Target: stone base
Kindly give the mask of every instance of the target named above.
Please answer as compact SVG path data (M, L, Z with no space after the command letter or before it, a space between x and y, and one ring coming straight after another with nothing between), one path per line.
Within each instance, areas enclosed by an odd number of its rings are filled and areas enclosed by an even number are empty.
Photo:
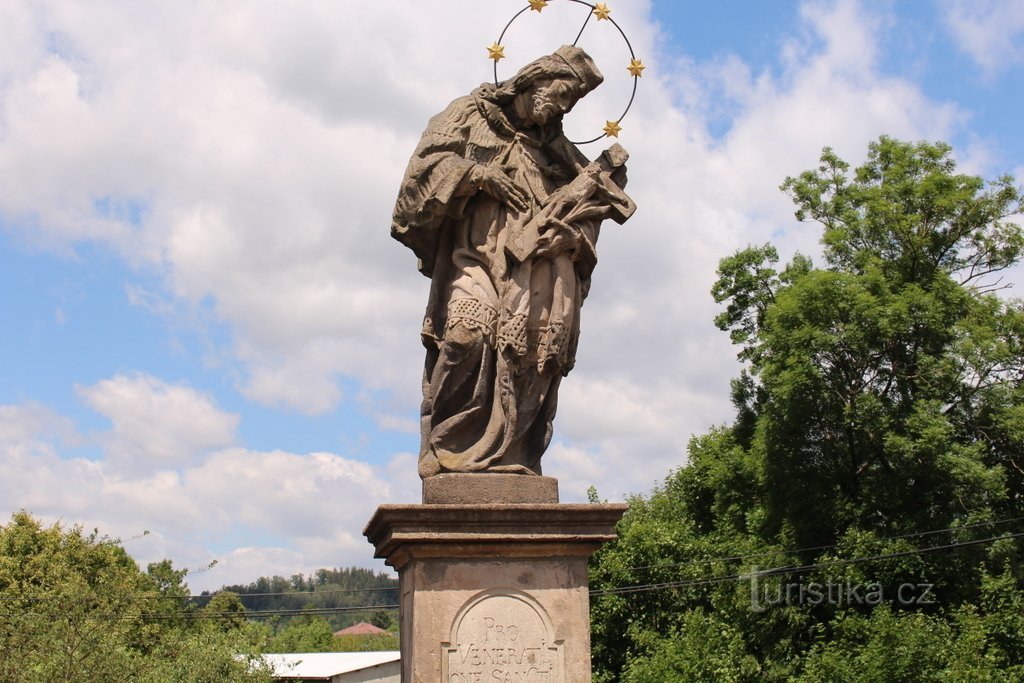
M604 543L615 538L614 526L629 506L622 504L490 504L454 505L387 505L379 507L364 532L379 556L400 572L402 679L403 683L466 683L490 681L585 683L591 682L587 558Z
M422 485L423 504L555 504L559 502L558 483L556 478L518 474L440 474L424 479Z

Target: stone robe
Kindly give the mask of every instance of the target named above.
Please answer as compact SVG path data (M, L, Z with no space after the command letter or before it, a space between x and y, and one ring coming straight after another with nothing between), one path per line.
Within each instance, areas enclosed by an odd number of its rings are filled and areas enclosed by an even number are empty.
M632 212L631 202L621 191L625 169L591 164L562 134L560 121L538 130L517 130L493 100L493 87L485 85L432 118L408 166L394 213L392 235L416 253L421 272L433 279L421 337L427 349L421 418L420 474L424 477L444 472L505 472L541 474L540 459L550 441L560 379L573 367L579 331L579 315L596 261L596 244L601 220L610 213L620 222ZM501 168L530 199L531 206L523 215L476 188L470 178L477 164Z

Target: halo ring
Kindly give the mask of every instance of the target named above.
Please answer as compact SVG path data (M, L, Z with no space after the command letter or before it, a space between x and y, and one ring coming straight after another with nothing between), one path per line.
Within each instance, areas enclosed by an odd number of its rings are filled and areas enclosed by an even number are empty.
M597 8L594 4L585 0L567 0L588 7L590 11L574 42L574 46L578 43ZM624 112L613 122L618 125L628 113L635 99L640 75L634 73L632 91ZM616 28L622 37L630 53L631 59L635 62L636 56L631 44L623 29L612 17L606 16L607 20ZM505 35L514 22L524 13L530 10L532 6L528 5L516 13L505 26L498 39L496 45L501 45ZM609 136L607 132L590 140L580 141L569 141L576 145L590 144ZM498 59L494 59L494 83L497 88L499 83L498 74Z

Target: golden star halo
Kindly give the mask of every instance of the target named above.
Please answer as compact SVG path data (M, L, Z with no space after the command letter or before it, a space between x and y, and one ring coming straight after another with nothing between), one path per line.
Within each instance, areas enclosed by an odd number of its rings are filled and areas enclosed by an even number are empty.
M497 62L504 58L505 58L504 50L504 46L500 45L495 41L492 45L487 48L489 54L489 58Z
M608 6L609 2L601 2L594 4L580 0L572 0L583 5L589 5L591 9L590 16L596 16L598 21L607 20L618 28L628 47L631 54L631 60L626 69L634 77L633 96L636 94L636 79L640 78L647 67L635 55L624 32L610 16L612 9ZM528 6L514 15L512 19L502 32L501 37L487 48L489 57L494 63L494 80L495 86L499 85L498 68L498 62L506 57L503 46L501 42L512 23L527 10L532 10L540 13L550 4L550 0L528 0ZM623 130L620 124L622 119L628 112L633 103L633 97L630 101L622 115L616 120L606 122L602 136L583 142L573 142L573 144L586 144L597 141L602 137L619 137L619 133Z
M642 73L646 66L642 64L642 61L638 59L632 59L630 65L626 68L633 76L638 77L642 77Z

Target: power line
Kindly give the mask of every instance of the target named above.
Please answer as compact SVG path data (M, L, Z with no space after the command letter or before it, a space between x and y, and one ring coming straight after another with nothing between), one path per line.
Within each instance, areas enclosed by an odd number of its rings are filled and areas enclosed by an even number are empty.
M241 598L296 597L310 597L345 594L357 594L387 592L400 590L398 586L387 587L274 592L266 593L237 593L223 590L212 593L192 594L178 596L154 594L139 595L133 596L140 599L199 601L211 599L221 593L233 594ZM654 565L643 565L624 568L630 571L676 568L720 562L736 561L785 554L796 554L804 552L840 548L849 544L829 544L792 549L776 549L746 554L695 559L683 562ZM870 541L880 542L922 537L943 533L960 531L1015 522L1024 521L1024 516L1018 516L954 527L875 538ZM40 601L60 599L50 596L32 597L0 597L0 601L26 600L31 601Z
M144 594L137 594L132 597L139 599L174 600L190 600L195 601L208 600L222 594L233 595L242 598L283 597L289 596L308 597L343 594L369 593L399 591L398 585L388 588L336 589L317 591L294 591L263 593L237 593L227 590L222 590L212 593L177 595L165 595L156 593ZM42 596L35 598L8 597L0 597L0 601L21 599L30 600L40 600L53 599L46 596Z
M211 598L216 595L222 593L228 593L233 594L239 597L271 597L294 596L311 596L341 594L364 593L395 591L399 590L399 586L385 588L339 589L304 591L292 591L265 593L236 593L223 589L214 593L184 596L193 599Z
M670 589L749 579L749 578L802 573L839 564L851 564L910 556L945 550L949 550L1016 538L1024 537L1024 532L1000 536L912 550L881 554L864 557L832 560L825 562L799 566L785 566L762 570L751 573L668 582L631 585L599 590L591 590L590 595L594 597L622 594L645 592L653 590Z
M190 612L177 610L165 612L142 612L131 614L113 614L107 613L81 615L86 619L105 620L134 620L157 621L177 620L181 618L210 620L236 618L247 619L263 619L284 616L311 616L372 611L387 611L399 609L397 604L307 609L294 610L290 609L259 610L235 612L231 611L211 612L198 611ZM0 619L38 618L50 620L56 619L54 614L25 612L23 613L0 613Z
M631 571L638 571L650 569L664 569L706 564L716 562L722 562L733 561L784 554L795 554L813 551L840 548L850 544L832 544L791 549L778 549L740 555L715 557L689 560L685 562L627 567ZM1024 520L1023 516L959 526L921 532L909 533L900 535L879 537L870 540L876 542L880 542L906 539L997 525Z
M284 609L258 610L239 612L197 612L141 613L141 618L152 619L175 618L184 615L201 619L215 619L237 617L246 618L269 618L281 616L311 616L371 611L398 610L400 605L394 604L350 607L320 608L304 609Z
M846 565L946 551L972 546L1024 537L1024 532L918 549L835 560L799 566L780 566L750 573L667 582L631 585L590 591L591 597L636 593L721 583L760 577L805 573L817 569L838 565ZM247 619L261 619L282 616L312 616L328 614L399 609L397 604L345 607L297 609L249 610L242 612L196 612L176 610L167 612L149 613L144 612L131 615L83 615L89 619L133 619L162 620L186 617L190 618L213 619L236 617ZM38 613L22 613L18 614L0 614L0 618L18 618L35 617L53 619L55 615Z

